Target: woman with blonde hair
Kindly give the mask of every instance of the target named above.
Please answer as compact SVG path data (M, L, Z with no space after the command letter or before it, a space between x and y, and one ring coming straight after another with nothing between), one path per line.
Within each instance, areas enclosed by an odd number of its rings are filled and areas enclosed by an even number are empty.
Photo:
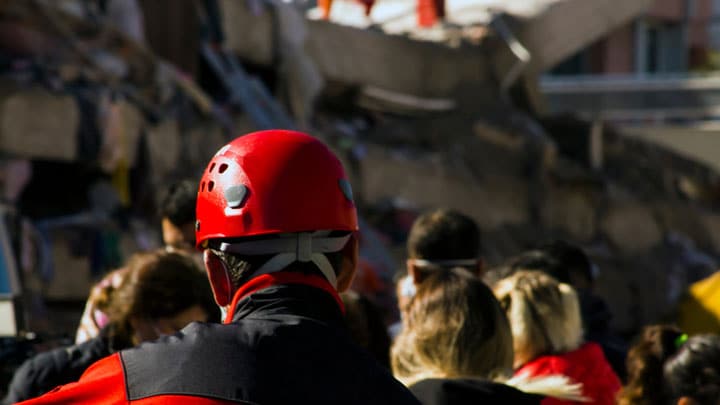
M521 271L497 282L494 291L509 320L513 336L514 360L515 376L518 378L560 374L568 377L574 381L583 384L583 396L597 404L614 404L616 395L622 385L607 361L600 347L594 343L584 343L581 317L577 294L571 286L557 281L548 275L538 271ZM573 403L555 399L546 399L542 404L554 404Z
M403 315L403 329L391 348L391 362L393 374L401 381L425 404L457 404L469 401L480 403L484 401L519 404L539 404L543 397L523 392L511 386L499 383L512 375L513 353L512 338L508 322L502 309L489 288L478 278L462 267L433 272L418 285L416 293L407 306Z

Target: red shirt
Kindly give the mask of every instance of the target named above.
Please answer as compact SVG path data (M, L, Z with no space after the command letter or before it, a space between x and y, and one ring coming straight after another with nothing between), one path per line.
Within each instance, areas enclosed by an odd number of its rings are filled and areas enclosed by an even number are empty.
M600 346L594 343L587 343L576 350L561 354L541 356L527 363L516 371L515 375L526 374L533 376L560 375L568 376L573 382L583 383L583 396L591 399L593 404L608 405L614 405L616 396L621 387L621 382L607 361ZM572 404L576 402L547 398L541 404L546 405Z

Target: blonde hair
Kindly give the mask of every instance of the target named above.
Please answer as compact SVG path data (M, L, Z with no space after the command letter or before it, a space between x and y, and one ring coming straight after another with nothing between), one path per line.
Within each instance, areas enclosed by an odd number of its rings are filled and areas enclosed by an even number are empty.
M417 292L410 302L404 314L402 331L393 344L391 351L392 374L406 385L428 378L443 378L470 377L490 379L502 379L511 375L513 355L511 331L503 310L489 288L479 279L463 268L433 271L418 287Z
M577 349L582 342L583 331L577 294L571 286L559 282L545 273L537 271L527 271L523 270L499 281L494 289L495 293L506 313L512 330L516 367L521 365L541 355L571 351Z

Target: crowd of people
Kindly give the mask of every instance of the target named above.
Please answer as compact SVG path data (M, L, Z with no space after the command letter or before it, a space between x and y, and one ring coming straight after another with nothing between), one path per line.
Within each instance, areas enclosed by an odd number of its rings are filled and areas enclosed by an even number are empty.
M400 320L391 325L370 299L349 289L358 265L359 226L350 183L338 158L318 139L300 132L272 130L243 135L222 148L209 163L198 184L186 183L172 187L162 208L165 250L135 254L122 268L111 273L92 290L74 346L42 353L26 361L15 374L3 403L49 404L86 403L280 404L285 403L402 404L465 404L488 403L527 404L716 404L720 402L720 337L712 334L688 334L674 325L651 325L629 346L610 330L608 306L592 292L596 270L584 251L562 240L543 245L508 260L502 267L488 268L481 257L481 231L472 218L451 209L434 209L416 219L408 235L405 267L395 279Z

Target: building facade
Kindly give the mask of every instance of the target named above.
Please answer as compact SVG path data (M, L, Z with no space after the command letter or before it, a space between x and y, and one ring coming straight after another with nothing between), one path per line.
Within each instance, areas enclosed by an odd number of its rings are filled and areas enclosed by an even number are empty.
M708 64L709 53L715 44L720 45L720 25L716 24L714 16L720 14L720 0L656 0L651 9L643 16L633 20L568 59L552 70L551 75L614 75L666 73L681 73L704 68Z

